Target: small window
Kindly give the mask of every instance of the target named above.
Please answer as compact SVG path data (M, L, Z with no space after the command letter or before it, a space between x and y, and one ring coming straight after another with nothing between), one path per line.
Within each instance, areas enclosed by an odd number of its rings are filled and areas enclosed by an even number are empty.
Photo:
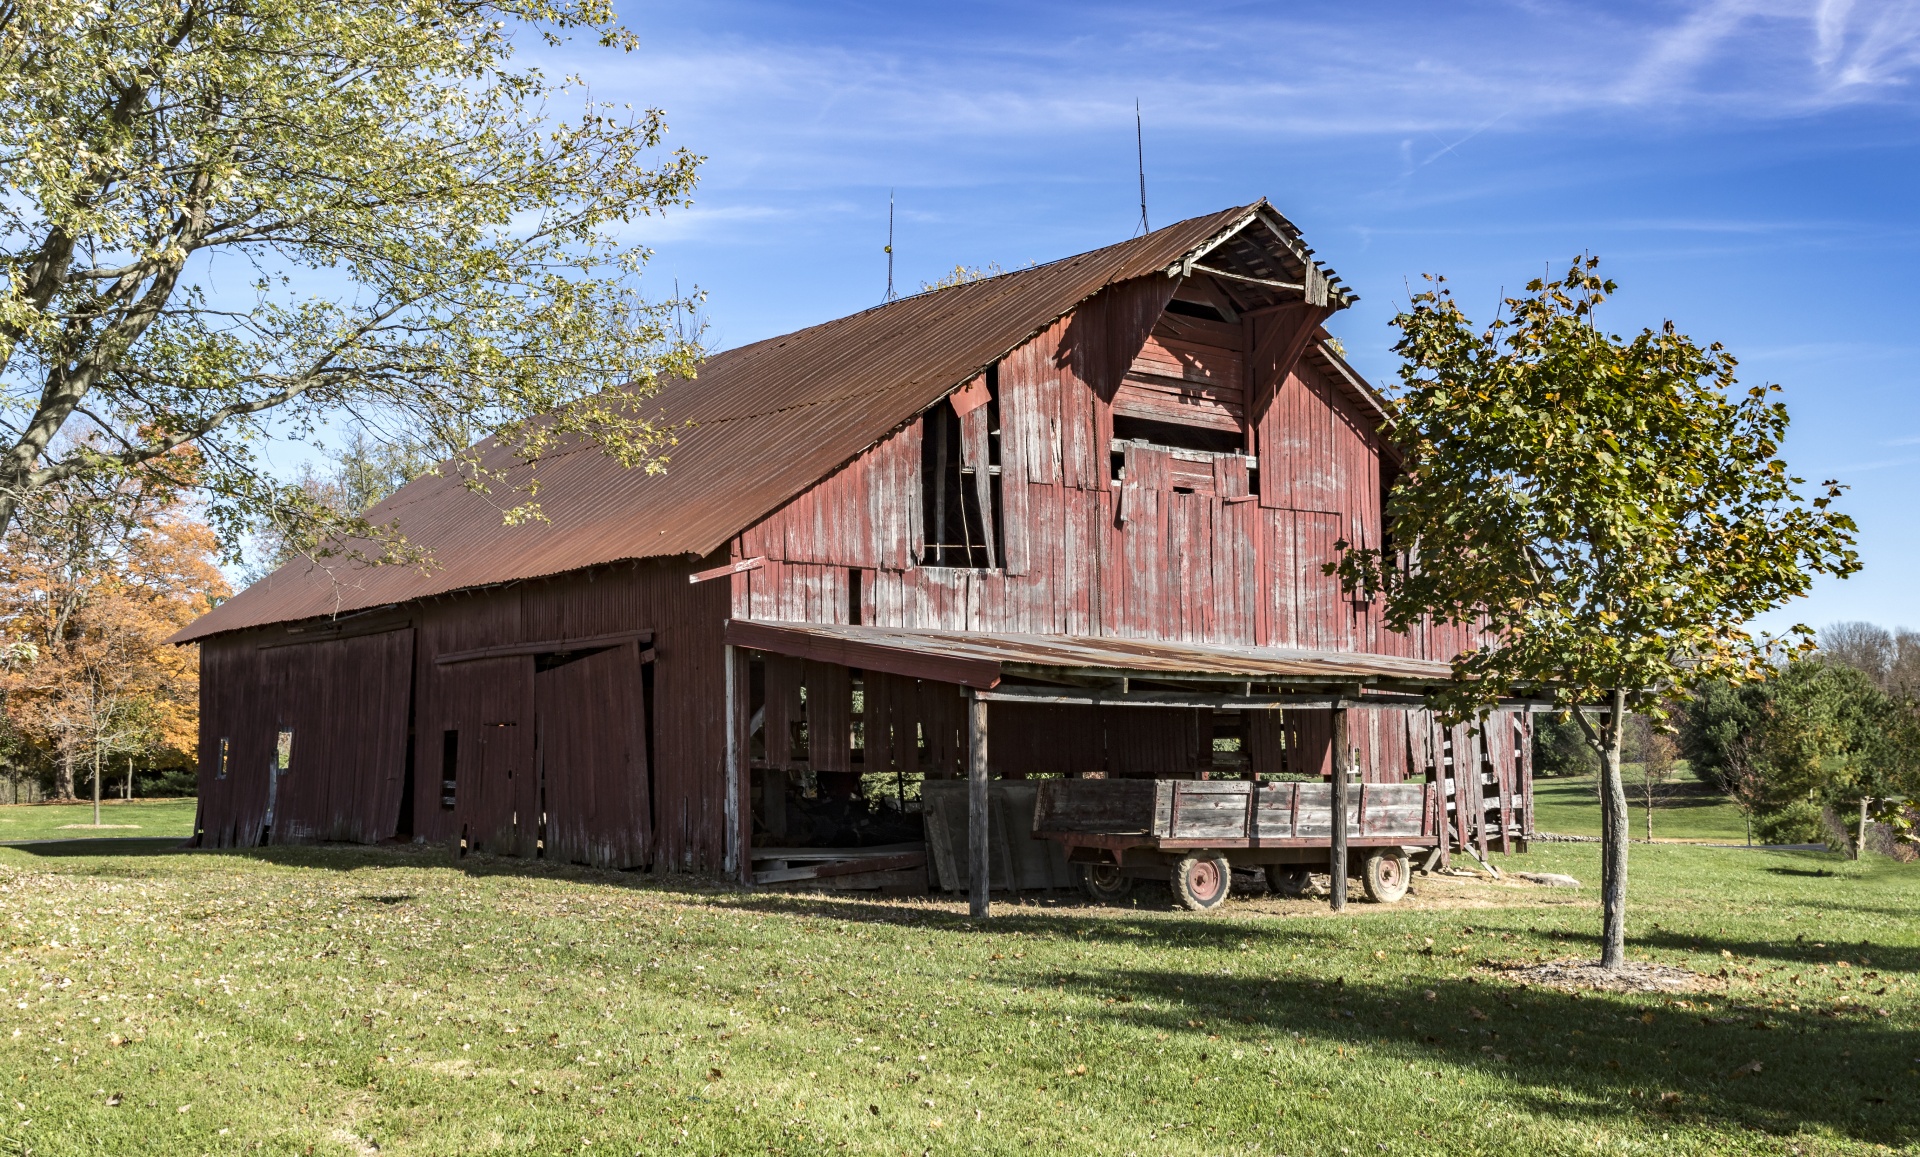
M227 779L229 765L230 741L228 737L222 737L219 742L216 764L216 779Z
M453 810L456 803L459 731L450 729L443 732L442 768L443 781L441 807L445 810Z
M276 740L274 762L275 769L281 773L287 773L291 768L294 732L291 728L283 727L278 732Z
M849 568L848 573L848 624L856 626L863 625L863 590L862 571L857 568Z

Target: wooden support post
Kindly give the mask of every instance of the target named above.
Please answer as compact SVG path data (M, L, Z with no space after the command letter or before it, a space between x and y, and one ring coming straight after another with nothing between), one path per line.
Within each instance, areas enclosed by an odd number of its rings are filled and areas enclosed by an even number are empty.
M969 836L970 916L976 920L989 917L990 853L989 835L988 724L988 702L970 694L968 699L969 715Z
M724 723L726 734L723 811L725 827L723 871L735 874L742 883L750 882L751 874L742 837L742 819L748 813L744 804L746 785L742 759L740 713L742 706L739 690L741 661L738 648L729 644L723 648L724 704Z
M1348 708L1336 707L1332 711L1333 778L1331 796L1331 835L1329 855L1330 907L1332 911L1341 911L1346 905L1348 851L1347 813L1348 783L1352 756L1349 734Z

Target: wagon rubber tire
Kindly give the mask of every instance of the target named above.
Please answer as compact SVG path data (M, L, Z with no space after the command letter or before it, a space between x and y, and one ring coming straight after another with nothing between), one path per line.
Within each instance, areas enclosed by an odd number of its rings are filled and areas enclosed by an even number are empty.
M1369 900L1378 903L1392 904L1406 896L1410 881L1410 865L1405 849L1398 847L1370 849L1364 857L1361 874L1363 888Z
M1232 871L1227 858L1219 852L1206 851L1186 855L1173 868L1170 881L1174 893L1181 903L1190 910L1198 912L1211 911L1224 903L1231 889Z
M1306 897L1312 887L1311 872L1306 866L1295 864L1269 864L1264 867L1269 893L1280 896L1294 898Z
M1080 865L1081 884L1089 896L1097 902L1111 905L1120 903L1131 894L1136 881L1114 865Z

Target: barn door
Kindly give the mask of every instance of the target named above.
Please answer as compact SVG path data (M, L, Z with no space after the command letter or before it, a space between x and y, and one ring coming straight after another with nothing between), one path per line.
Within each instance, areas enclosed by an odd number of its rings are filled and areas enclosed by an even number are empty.
M534 853L537 827L535 776L517 721L491 722L480 728L479 779L480 813L484 818L477 828L477 847L497 854L530 856Z
M646 738L648 727L642 681L643 652L637 642L597 650L537 656L534 676L537 729L537 811L544 821L544 854L553 859L613 868L637 867L649 863L652 832Z

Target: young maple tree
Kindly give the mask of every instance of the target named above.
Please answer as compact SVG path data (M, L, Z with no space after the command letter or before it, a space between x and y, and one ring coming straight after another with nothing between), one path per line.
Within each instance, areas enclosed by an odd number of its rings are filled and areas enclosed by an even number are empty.
M1548 695L1569 708L1601 763L1603 967L1622 967L1629 820L1621 773L1622 741L1631 710L1662 719L1662 703L1702 677L1752 678L1778 650L1811 648L1812 632L1800 625L1778 639L1756 638L1745 624L1807 591L1816 574L1844 576L1858 569L1852 520L1830 507L1843 488L1829 481L1809 500L1778 454L1789 419L1772 386L1738 388L1735 358L1716 343L1703 348L1668 324L1627 339L1600 330L1594 312L1614 290L1591 257L1576 260L1560 280L1535 280L1506 304L1512 313L1480 331L1465 317L1441 279L1394 319L1402 365L1391 430L1408 460L1387 501L1386 520L1396 551L1345 548L1336 569L1350 589L1382 593L1388 623L1403 631L1426 619L1483 626L1485 642L1454 658L1455 686L1435 701L1453 719L1486 712L1503 697Z
M0 533L38 492L84 476L162 469L178 446L198 447L196 484L226 543L269 521L302 542L371 535L375 528L272 476L256 455L265 437L317 438L342 417L437 445L472 488L507 487L506 519L538 518L536 463L556 442L585 435L624 464L658 468L675 435L643 403L661 375L691 373L697 349L669 332L676 301L643 301L633 282L649 254L628 235L635 218L688 202L701 158L682 150L660 155L666 125L660 110L631 111L591 99L582 82L514 59L520 39L555 48L575 34L617 51L637 43L604 0L239 0L42 0L0 7L0 490ZM485 472L468 435L492 435L520 454L514 469ZM400 528L356 549L374 558L405 547ZM79 419L100 433L56 450L56 435Z

